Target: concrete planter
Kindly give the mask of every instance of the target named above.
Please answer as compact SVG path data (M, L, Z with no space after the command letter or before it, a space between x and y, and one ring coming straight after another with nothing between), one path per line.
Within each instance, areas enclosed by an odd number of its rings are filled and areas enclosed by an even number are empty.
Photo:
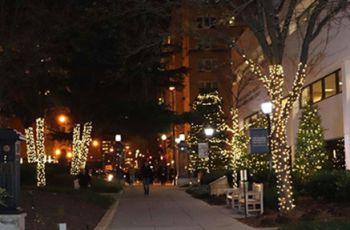
M25 218L27 214L25 213L21 213L17 214L0 214L0 229L3 230L25 230Z

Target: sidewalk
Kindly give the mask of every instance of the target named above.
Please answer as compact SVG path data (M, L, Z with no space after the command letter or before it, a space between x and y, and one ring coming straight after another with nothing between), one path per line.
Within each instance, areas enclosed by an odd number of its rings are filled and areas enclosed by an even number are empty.
M152 186L150 192L150 196L144 196L141 185L136 187L131 187L126 189L119 202L119 205L109 226L108 230L198 230L233 230L247 230L254 229L241 223L233 218L232 210L226 209L221 206L211 206L202 201L193 198L182 190L177 188L171 187Z

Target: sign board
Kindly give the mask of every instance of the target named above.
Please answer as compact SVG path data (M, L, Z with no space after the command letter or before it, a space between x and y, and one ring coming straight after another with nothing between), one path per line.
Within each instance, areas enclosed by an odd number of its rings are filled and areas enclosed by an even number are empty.
M209 153L208 149L209 151L208 143L198 143L198 154L199 158L207 158L209 156L208 151Z
M249 151L251 154L258 153L267 153L269 152L268 139L268 130L263 128L251 128L250 130L249 128L250 143L249 147L250 147Z

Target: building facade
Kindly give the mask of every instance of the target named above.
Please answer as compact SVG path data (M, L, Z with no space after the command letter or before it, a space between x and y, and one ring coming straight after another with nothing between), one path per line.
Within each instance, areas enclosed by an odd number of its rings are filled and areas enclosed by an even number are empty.
M345 148L346 168L350 169L350 58L350 46L347 38L350 36L350 20L344 19L341 24L335 25L329 28L325 28L312 44L310 50L310 55L306 79L300 100L295 103L289 119L287 136L289 144L292 148L294 154L296 147L296 143L299 121L302 107L308 102L318 106L321 119L321 124L324 131L324 135L329 152L335 150L336 143L344 138ZM269 100L265 89L260 82L256 79L240 93L239 103L240 118L242 123L254 118L260 110L260 104ZM291 33L287 40L285 53L283 61L283 65L285 73L285 86L284 90L286 93L291 89L291 85L297 68L298 52L301 44L297 33ZM262 53L252 33L247 29L242 35L239 40L240 46L245 50L249 57L257 61L267 70ZM235 67L236 74L242 78L248 78L251 74L248 67L237 53L233 53L233 61L238 64ZM233 90L237 92L238 81L233 84Z
M235 77L232 71L233 63L232 63L230 42L232 38L236 37L243 32L243 26L238 24L233 24L232 18L225 13L226 9L220 7L216 4L196 4L190 1L183 1L181 7L173 11L169 36L166 43L176 45L182 48L180 52L174 54L165 61L167 69L175 69L182 66L187 68L187 73L184 77L182 87L171 87L162 95L164 100L172 110L179 114L191 111L191 104L199 94L208 91L218 91L223 100L225 114L229 114L230 109L232 106L232 90L231 86ZM188 155L183 153L179 154L175 147L170 149L171 155L177 155L178 159L180 176L187 174ZM174 125L170 134L171 137L177 137L182 133L187 134L191 126L187 125ZM173 143L176 138L172 138Z

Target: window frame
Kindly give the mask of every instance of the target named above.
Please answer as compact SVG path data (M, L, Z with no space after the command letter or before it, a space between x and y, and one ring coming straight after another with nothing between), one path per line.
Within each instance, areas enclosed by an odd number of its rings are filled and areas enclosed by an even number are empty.
M309 89L310 94L310 98L309 103L312 104L316 104L323 101L323 100L328 99L342 93L341 87L339 85L339 74L341 70L340 68L326 75L321 78L314 81L305 86L301 89L301 92L307 88ZM325 79L334 74L335 74L336 93L333 95L326 97L325 88ZM322 91L320 100L316 102L313 101L313 87L311 86L320 81L321 81L321 89ZM302 94L301 93L299 100L299 108L303 108Z

